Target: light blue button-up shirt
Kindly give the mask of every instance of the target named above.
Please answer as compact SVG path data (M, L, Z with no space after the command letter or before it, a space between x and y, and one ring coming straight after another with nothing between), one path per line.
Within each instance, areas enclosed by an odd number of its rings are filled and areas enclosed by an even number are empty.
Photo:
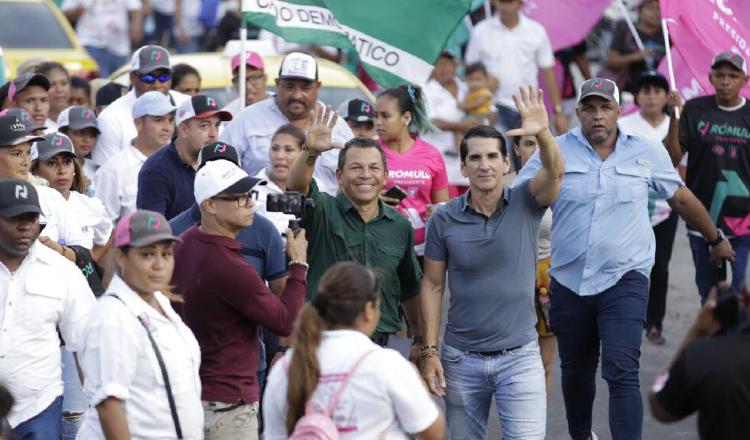
M565 172L559 197L552 205L553 221L551 237L552 247L552 266L550 273L561 284L582 296L598 294L615 285L625 273L635 270L648 277L654 261L655 240L648 213L648 188L653 189L661 198L670 199L683 184L662 144L619 130L614 152L603 161L584 136L579 126L557 138L565 163ZM537 152L520 172L513 186L533 177L542 165Z

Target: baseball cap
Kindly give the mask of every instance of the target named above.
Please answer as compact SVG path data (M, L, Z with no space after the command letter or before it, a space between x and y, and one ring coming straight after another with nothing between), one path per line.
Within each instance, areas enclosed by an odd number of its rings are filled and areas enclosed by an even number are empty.
M737 69L741 71L747 75L748 71L747 64L744 58L740 54L733 52L729 51L725 51L720 53L715 56L711 66L711 68L715 68L719 64L724 63L728 63Z
M172 103L168 96L158 91L149 91L137 98L133 107L132 114L133 119L137 119L146 116L163 116L175 112L176 108Z
M239 194L248 192L261 180L249 177L245 171L234 163L227 160L213 160L206 163L197 171L194 184L194 194L196 202L199 206L204 201L221 193L226 192Z
M26 142L33 142L45 139L40 136L35 136L30 134L25 123L24 123L16 116L5 114L1 114L0 119L0 147L7 146L14 146Z
M138 49L133 55L131 61L131 71L143 74L146 74L158 69L166 69L171 70L171 66L169 56L169 52L163 47L156 45L146 45Z
M318 81L318 72L316 59L309 55L298 52L292 52L286 55L282 61L278 77L280 79L301 79L311 81Z
M181 104L177 110L176 121L177 125L191 118L200 119L204 119L213 116L218 116L221 121L228 121L232 120L232 116L230 112L219 109L218 105L215 99L205 95L196 95L185 101Z
M51 85L47 77L41 74L28 72L18 76L10 82L8 94L8 98L11 102L17 93L21 91L28 86L35 85L43 87L46 91L50 89Z
M125 92L125 87L113 82L111 82L106 84L99 89L96 94L95 101L95 106L106 106L112 104L116 100L123 96L124 90Z
M120 248L125 246L140 247L163 241L182 241L174 235L168 221L162 214L153 211L145 210L138 210L127 215L118 221L115 231L115 247Z
M47 129L46 125L40 125L35 122L33 118L27 110L16 107L11 107L0 113L1 114L6 114L15 116L26 125L27 131L31 133L31 132L42 129Z
M586 98L592 96L597 96L610 101L615 101L619 106L619 90L616 84L611 80L603 78L593 78L583 82L580 87L579 92L578 103L580 103Z
M351 99L341 106L341 115L345 120L355 122L371 122L375 119L373 106L368 102L360 99Z
M207 163L214 160L223 159L230 161L240 167L240 160L236 148L223 142L214 142L203 146L198 155L198 170Z
M91 128L95 129L97 133L101 133L97 125L97 119L95 113L91 110L85 107L79 106L72 106L63 110L59 115L57 121L58 130L65 127L75 130L82 130L86 128Z
M264 63L261 57L258 53L253 51L248 51L246 58L246 65L255 69L259 69L260 70L264 68ZM231 62L231 69L233 72L240 67L240 60L241 54L239 53L232 57Z
M669 84L665 76L659 72L652 70L648 70L650 71L645 71L636 79L635 84L635 90L638 91L645 85L655 85L662 88L667 91L671 90L670 89Z
M0 216L7 218L11 218L28 213L35 213L40 214L42 213L37 192L33 185L25 181L16 179L0 179Z
M69 137L61 133L50 133L52 134L45 135L42 140L35 142L32 149L33 152L32 157L41 161L45 161L59 154L67 154L74 157L76 156L73 144Z

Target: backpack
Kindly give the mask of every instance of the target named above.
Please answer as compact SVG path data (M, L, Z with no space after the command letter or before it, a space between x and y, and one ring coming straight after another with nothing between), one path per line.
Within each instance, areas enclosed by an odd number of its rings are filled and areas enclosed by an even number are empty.
M375 350L371 350L364 353L354 364L350 370L346 375L328 404L319 412L315 412L310 400L307 403L305 409L305 415L299 419L295 425L294 430L288 438L290 440L336 440L340 439L338 429L331 417L338 401L357 368L366 357Z

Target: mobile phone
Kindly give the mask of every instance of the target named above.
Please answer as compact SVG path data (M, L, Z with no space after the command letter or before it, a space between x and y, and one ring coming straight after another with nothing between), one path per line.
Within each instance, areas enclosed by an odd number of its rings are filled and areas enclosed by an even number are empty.
M399 202L405 198L406 198L408 194L401 188L399 186L395 185L386 191L383 195L387 197L399 200Z
M737 293L731 286L731 280L728 279L727 268L727 260L722 260L720 266L717 267L716 272L717 291L716 304L714 311L714 315L717 321L721 324L723 329L731 328L735 326L739 323L740 313L739 297Z

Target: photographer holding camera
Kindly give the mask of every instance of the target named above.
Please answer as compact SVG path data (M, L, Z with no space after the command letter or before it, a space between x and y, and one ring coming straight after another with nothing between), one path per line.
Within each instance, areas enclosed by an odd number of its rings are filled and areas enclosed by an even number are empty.
M317 292L320 279L327 268L340 261L356 261L373 269L380 279L382 294L380 303L381 317L372 339L381 346L400 346L402 354L407 350L393 334L401 329L399 310L403 303L410 329L418 333L421 327L418 294L422 273L415 256L413 229L406 218L382 202L379 197L387 178L386 159L382 149L374 140L358 138L348 141L339 154L336 176L341 190L336 197L321 192L312 177L316 161L322 153L342 146L332 144L331 133L338 119L338 113L333 112L330 106L325 109L321 105L313 111L304 151L294 160L286 190L302 192L315 202L315 207L304 211L301 224L307 231L309 243L310 267L308 275L308 300Z
M740 301L735 291L727 287L714 287L709 294L707 300L677 351L667 370L656 379L649 397L652 413L657 420L664 422L675 422L698 411L698 431L701 439L741 440L747 439L750 429L750 322L746 322L735 332L713 337L718 331L735 327L739 319ZM745 304L746 312L750 312L747 289L743 283L741 297ZM746 269L746 281L750 272Z

